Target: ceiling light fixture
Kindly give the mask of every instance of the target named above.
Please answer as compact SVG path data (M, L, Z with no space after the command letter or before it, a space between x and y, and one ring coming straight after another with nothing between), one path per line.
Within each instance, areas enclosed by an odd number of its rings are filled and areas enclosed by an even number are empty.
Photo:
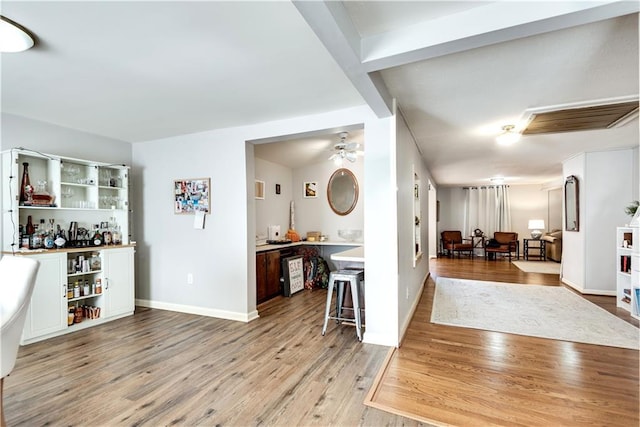
M504 178L502 177L493 177L489 180L494 184L503 184L504 182Z
M520 133L515 131L515 125L506 125L502 127L503 132L496 137L496 142L501 145L510 145L518 142L521 136Z
M0 52L5 53L21 52L33 47L34 43L33 37L23 27L7 18L0 15Z
M339 143L335 144L333 148L335 152L328 159L335 162L336 166L341 166L343 161L345 159L351 162L355 162L357 158L357 153L356 151L360 144L354 142L348 143L346 141L348 134L347 132L343 132L339 134L341 139Z

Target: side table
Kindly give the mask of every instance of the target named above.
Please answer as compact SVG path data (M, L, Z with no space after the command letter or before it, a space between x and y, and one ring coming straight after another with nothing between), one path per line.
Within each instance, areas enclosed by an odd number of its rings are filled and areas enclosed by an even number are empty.
M479 236L472 235L471 237L470 235L470 240L472 241L474 256L480 256L484 256L485 240L485 235ZM478 248L481 252L480 255L476 253L475 253Z
M529 260L529 256L537 257L540 261L546 261L546 241L541 239L530 239L524 238L524 260ZM529 254L531 250L534 253Z

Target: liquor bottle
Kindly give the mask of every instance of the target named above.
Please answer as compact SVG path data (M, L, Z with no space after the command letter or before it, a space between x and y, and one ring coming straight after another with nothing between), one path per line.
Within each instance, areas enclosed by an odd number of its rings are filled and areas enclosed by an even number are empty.
M44 247L47 249L53 249L55 245L54 241L55 239L53 224L54 224L54 220L50 218L49 223L49 224L47 228L46 233L44 240Z
M65 247L67 241L65 233L66 232L62 229L58 223L54 242L57 248L61 248Z
M33 188L30 183L29 172L28 167L29 163L23 161L23 172L20 190L20 196L19 201L21 205L32 205L32 200Z
M93 237L92 242L94 246L101 246L103 242L103 238L101 232L100 234L99 225L97 224L95 225L94 226L94 230L95 229Z
M26 234L30 236L30 235L34 234L35 229L34 228L32 221L32 216L30 215L27 217Z
M33 235L35 231L35 228L33 224L31 215L29 215L27 219L27 223L25 229L25 233L22 239L26 239L29 243L26 245L29 249L33 249L32 245L32 241Z
M113 244L112 237L112 233L110 229L108 228L102 232L103 241L104 245L109 245Z
M109 224L112 229L112 244L117 245L123 244L122 243L122 234L119 226L116 221L115 216L110 218L110 222Z

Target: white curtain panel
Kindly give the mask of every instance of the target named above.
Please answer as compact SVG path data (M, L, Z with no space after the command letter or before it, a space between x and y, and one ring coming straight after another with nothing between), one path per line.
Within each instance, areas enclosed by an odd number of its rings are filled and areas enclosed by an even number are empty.
M465 188L464 234L471 236L474 230L478 228L482 230L486 236L492 236L495 231L511 231L511 212L509 193L509 187L505 185L501 186L473 187Z

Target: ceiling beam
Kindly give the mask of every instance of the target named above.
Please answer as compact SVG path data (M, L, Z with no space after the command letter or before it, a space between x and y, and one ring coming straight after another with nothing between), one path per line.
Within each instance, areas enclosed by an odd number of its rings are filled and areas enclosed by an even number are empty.
M445 16L384 33L363 38L360 49L362 63L366 71L372 72L493 44L581 25L639 12L640 1L591 1L571 2L503 1L473 8L456 14Z
M342 2L334 1L314 1L294 0L293 4L350 80L354 86L377 117L390 117L393 113L393 101L382 79L377 72L367 72L360 59L360 49L361 41L359 33L352 23L350 18Z

